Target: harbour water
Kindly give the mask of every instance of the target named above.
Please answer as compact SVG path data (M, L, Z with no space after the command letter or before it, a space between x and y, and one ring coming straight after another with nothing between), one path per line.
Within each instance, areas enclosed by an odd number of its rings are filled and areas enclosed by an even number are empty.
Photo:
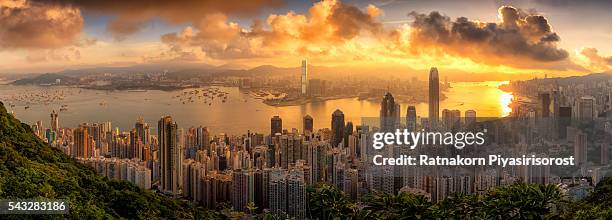
M170 115L176 120L180 127L205 126L214 133L243 134L248 130L265 133L270 133L270 118L278 114L283 120L283 129L302 128L302 117L307 114L313 116L315 129L319 128L330 127L332 112L339 108L345 113L345 121L351 121L356 125L360 124L362 117L378 117L380 109L379 101L368 101L355 98L324 101L295 106L277 107L269 106L234 87L216 87L227 94L227 98L216 97L205 102L203 98L193 97L194 102L188 101L184 104L177 96L193 90L189 89L181 91L158 91L154 90L138 91L103 91L64 87L49 87L0 85L0 101L23 122L31 124L41 120L44 127L49 127L51 110L59 111L64 106L66 110L59 112L60 127L75 127L84 122L93 123L111 121L113 126L123 130L132 128L138 117L142 117L155 130L158 119L165 115ZM460 82L451 84L452 88L445 93L448 98L440 102L440 109L459 109L462 113L469 109L476 110L478 117L500 117L510 113L509 105L513 95L497 88L502 82ZM416 104L417 116L427 116L427 103ZM40 96L57 96L62 93L63 99L49 102L39 101ZM406 109L409 103L400 103L402 118L406 113Z

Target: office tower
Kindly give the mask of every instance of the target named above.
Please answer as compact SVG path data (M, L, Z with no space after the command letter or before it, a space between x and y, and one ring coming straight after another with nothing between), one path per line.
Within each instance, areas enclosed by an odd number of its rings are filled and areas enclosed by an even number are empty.
M308 60L302 60L301 71L301 94L302 96L306 96L307 92L308 80L307 61Z
M144 121L142 117L140 117L136 120L138 121L135 123L136 134L138 138L137 139L141 141L142 144L146 145L150 144L150 132L149 127L147 123L144 123Z
M550 94L548 93L542 93L538 94L538 101L537 112L538 116L542 118L546 118L551 116L551 112L550 107L551 109L551 103Z
M466 110L464 114L465 114L465 125L468 126L469 126L475 123L477 119L476 111L474 110Z
M275 117L271 118L271 134L272 138L275 134L279 133L282 133L282 119L278 116L273 116Z
M575 164L578 166L582 167L586 165L587 161L587 134L581 131L577 131L575 134L574 143L574 152Z
M399 104L395 103L394 99L391 93L387 92L384 96L381 102L380 118L380 122L381 130L385 132L391 132L395 131L398 127L399 119Z
M129 136L129 143L128 158L137 158L142 160L144 155L143 152L144 146L140 140L140 138L138 134L137 133L137 129L135 128L130 131Z
M460 127L460 111L458 110L452 110L444 109L442 112L442 119L444 126L447 131L457 131Z
M428 119L430 124L430 129L436 129L438 125L439 113L439 78L438 71L436 67L432 67L430 71L429 78L429 115Z
M563 139L567 138L567 127L571 125L572 109L571 107L567 106L560 106L558 114L559 118L557 120L557 125L558 133L557 137Z
M178 195L180 194L182 178L180 177L182 174L182 152L179 146L178 139L178 127L177 125L170 116L165 116L158 121L158 132L159 154L160 167L161 190L172 195Z
M82 126L78 126L80 127L74 129L73 132L73 146L71 150L71 153L72 157L79 158L88 158L92 156L93 145L92 147L91 144L92 141L87 128Z
M325 95L325 91L326 89L325 84L326 86L326 82L325 80L317 79L310 79L308 82L308 95L311 97L319 97Z
M287 208L287 214L299 220L301 219L305 219L306 215L306 185L303 170L297 169L292 169L289 173L287 177L287 196L286 200Z
M57 113L53 110L50 116L51 116L51 129L57 133L58 133L59 125L58 113Z
M348 123L347 121L344 131L343 142L343 146L346 147L348 147L348 139L353 133L353 123L349 121Z
M209 153L213 150L211 149L210 148L210 134L209 130L205 127L201 127L201 126L197 128L196 141L198 148L198 150L207 150Z
M595 113L595 98L591 96L584 96L580 98L579 103L579 116L580 120L585 121L589 121L593 120L596 114Z
M305 115L303 119L303 133L308 133L306 132L312 133L313 131L313 118L309 115Z
M253 171L247 170L238 169L232 172L232 193L231 200L232 206L234 210L248 212L247 206L249 202L254 202L255 179Z
M333 112L332 117L331 128L332 126L332 135L331 139L332 147L338 147L339 144L343 141L345 125L344 122L344 115L342 111L338 109Z
M408 106L406 116L406 127L409 132L413 132L416 131L417 127L417 121L416 110L415 106Z

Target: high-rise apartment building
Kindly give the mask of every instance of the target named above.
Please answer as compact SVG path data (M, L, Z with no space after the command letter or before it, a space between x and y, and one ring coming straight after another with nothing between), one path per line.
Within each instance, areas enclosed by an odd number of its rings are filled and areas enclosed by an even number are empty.
M181 193L182 171L182 150L180 149L178 137L178 127L177 125L170 116L165 116L158 121L159 160L160 162L160 176L161 190L172 195L178 195Z
M82 126L78 126L80 127L74 129L73 132L73 146L71 150L71 153L72 157L83 158L88 158L93 156L93 150L92 141L87 128Z

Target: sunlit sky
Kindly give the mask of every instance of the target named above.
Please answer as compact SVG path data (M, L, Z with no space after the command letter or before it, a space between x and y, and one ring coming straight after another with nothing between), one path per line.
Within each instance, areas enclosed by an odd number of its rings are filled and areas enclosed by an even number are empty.
M612 1L523 0L519 1L393 1L293 1L271 0L236 1L195 1L131 0L120 3L98 0L87 1L65 0L0 0L0 74L49 72L99 66L122 66L147 63L182 62L251 67L268 64L283 67L298 66L301 59L308 58L313 65L358 67L363 66L395 66L399 69L426 70L432 65L448 72L491 74L527 74L576 75L594 72L610 71L612 67L612 13Z

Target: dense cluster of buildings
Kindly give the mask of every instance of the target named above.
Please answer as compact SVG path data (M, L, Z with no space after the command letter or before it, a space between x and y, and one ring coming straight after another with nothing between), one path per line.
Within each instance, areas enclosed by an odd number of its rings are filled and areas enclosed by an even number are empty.
M357 200L369 192L375 190L393 193L403 191L424 195L435 202L454 192L479 193L491 188L519 181L548 184L553 183L564 183L562 178L553 178L549 167L535 167L499 169L482 169L442 171L430 171L414 167L377 167L370 164L373 152L371 134L377 131L391 131L400 128L412 131L423 130L458 131L472 128L477 123L476 112L472 110L465 111L463 118L459 110L443 109L440 116L438 70L433 67L430 72L429 100L429 118L418 118L415 106L409 106L403 112L391 93L386 92L381 101L380 120L377 125L357 124L345 120L344 113L339 109L333 112L329 128L314 128L312 116L304 115L302 128L285 128L281 117L273 116L270 121L270 133L258 133L249 131L241 135L211 134L206 127L181 128L170 115L160 118L155 129L139 118L131 130L123 132L112 128L110 122L89 124L85 123L75 128L61 128L57 112L51 113L51 128L45 129L41 121L32 126L40 137L108 178L126 180L144 188L153 188L164 194L184 198L209 208L216 208L224 204L231 204L234 210L247 211L252 204L260 211L265 210L286 213L298 219L304 219L307 215L307 187L322 183L333 184L346 193L349 198ZM576 115L559 110L566 103L576 103L580 116L595 118L600 109L597 99L573 98L565 92L541 97L542 108L536 113L542 117L565 114ZM550 143L558 148L563 144L550 142L546 135L519 137L513 133L508 134L498 127L492 127L490 144L495 147L507 147L525 148L529 144L534 145L536 140ZM576 129L573 141L578 160L588 165L586 149L588 144L586 134ZM516 116L535 116L531 113L525 113L522 106L512 113ZM306 93L306 69L303 69L301 92ZM602 148L601 155L608 155L608 148ZM546 111L557 104L554 113ZM582 181L571 177L570 182ZM578 176L588 176L587 171ZM609 158L602 156L602 163Z

